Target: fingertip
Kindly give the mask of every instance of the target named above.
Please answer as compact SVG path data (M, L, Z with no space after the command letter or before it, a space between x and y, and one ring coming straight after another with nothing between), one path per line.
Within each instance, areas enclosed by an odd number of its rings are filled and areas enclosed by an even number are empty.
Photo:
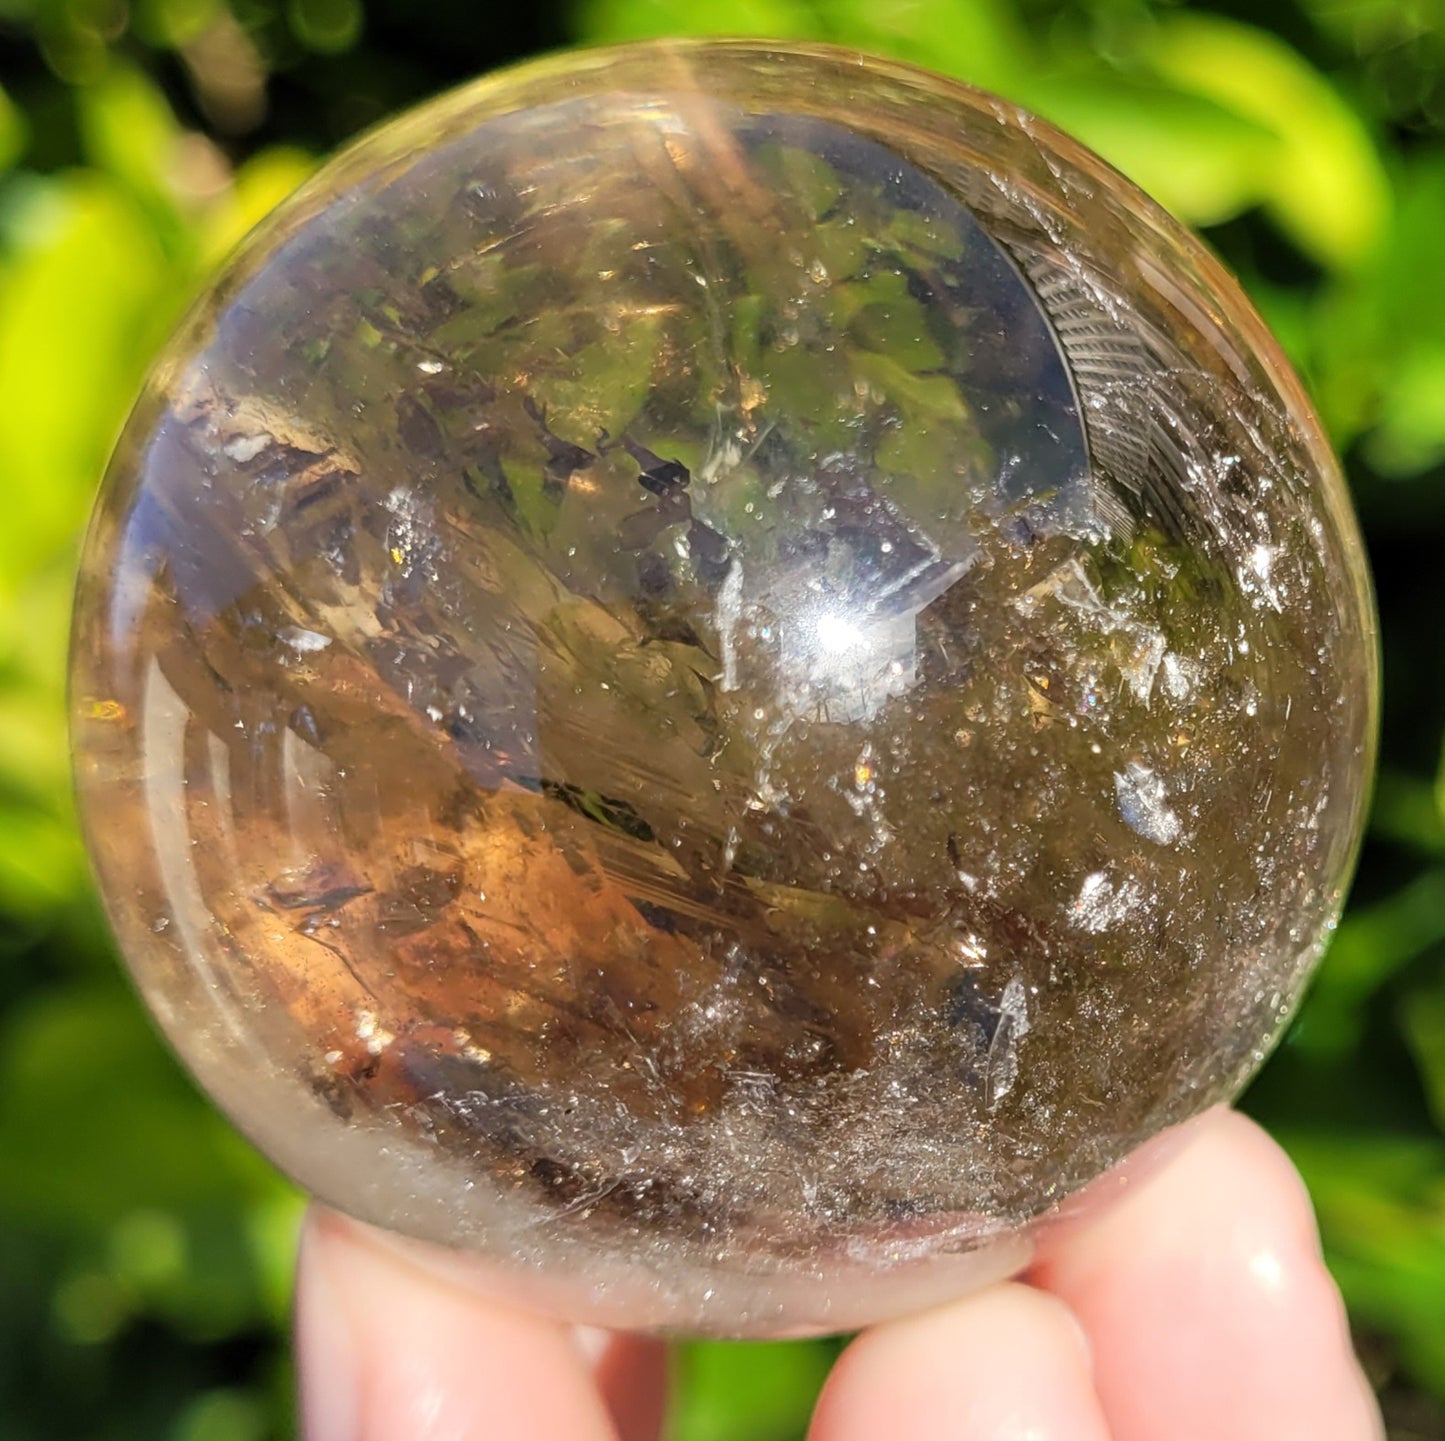
M1060 1301L1024 1286L1011 1283L930 1312L873 1328L849 1345L823 1390L810 1432L810 1441L874 1441L885 1436L927 1437L934 1441L983 1441L1002 1436L1027 1436L1033 1441L1109 1441L1092 1387L1088 1344L1081 1327Z

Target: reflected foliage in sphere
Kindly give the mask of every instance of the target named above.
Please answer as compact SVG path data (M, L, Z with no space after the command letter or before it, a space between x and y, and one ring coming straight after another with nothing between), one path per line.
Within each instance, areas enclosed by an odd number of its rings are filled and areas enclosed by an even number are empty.
M112 917L140 984L179 1051L235 1119L303 1184L365 1219L474 1251L488 1280L583 1320L740 1333L843 1329L1009 1271L1026 1255L1028 1227L1161 1130L1236 1092L1280 1029L1336 915L1357 840L1373 728L1374 629L1354 525L1312 413L1252 311L1201 248L1098 160L1007 106L920 73L824 50L718 43L590 52L507 73L401 119L347 152L252 239L171 347L123 437L89 541L77 617L74 727L83 811Z

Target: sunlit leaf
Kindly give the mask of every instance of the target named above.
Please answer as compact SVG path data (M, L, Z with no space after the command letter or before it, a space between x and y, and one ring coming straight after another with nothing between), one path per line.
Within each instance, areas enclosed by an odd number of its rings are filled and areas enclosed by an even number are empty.
M1014 90L1032 67L1032 48L1027 30L1013 6L996 0L898 0L883 5L872 0L816 0L819 27L822 37L903 59L1005 94Z
M1343 442L1367 431L1366 448L1372 466L1392 478L1418 474L1435 461L1445 437L1439 379L1445 330L1445 289L1439 282L1441 237L1445 234L1445 152L1437 147L1412 154L1399 168L1395 214L1383 245L1367 266L1330 286L1312 307L1310 348L1312 380L1333 433Z
M117 182L91 172L52 181L32 197L29 215L12 227L19 244L0 277L0 468L6 484L8 550L0 554L0 585L31 572L73 542L111 446L162 328L169 324L178 302L163 251L145 213Z
M694 1343L681 1348L676 1359L679 1399L674 1411L672 1437L680 1441L801 1441L812 1406L833 1358L834 1348L825 1343L751 1344Z
M0 791L47 802L68 791L69 781L62 696L71 589L70 566L59 562L27 577L16 577L15 589L0 583Z
M1210 225L1234 216L1265 198L1278 161L1279 139L1270 128L1204 97L1095 67L1093 73L1046 78L1030 83L1025 90L1030 104L1044 116L1089 145L1180 218L1196 225Z
M42 914L72 900L86 876L85 865L75 828L69 820L29 806L8 805L0 801L0 914L28 917Z
M782 37L808 37L817 27L809 9L798 0L580 0L575 9L574 31L580 38L602 41L619 41L671 35L752 35Z
M100 80L81 89L78 96L82 136L88 158L98 167L117 177L139 195L168 206L171 194L169 173L181 132L169 105L155 83L136 68L115 61Z
M298 1240L307 1200L299 1191L278 1188L275 1196L248 1209L245 1219L245 1231L263 1304L275 1325L285 1326L290 1315Z
M1364 125L1330 84L1281 39L1259 29L1197 11L1162 16L1148 54L1149 63L1161 78L1275 132L1280 142L1269 180L1266 206L1303 249L1327 265L1349 267L1366 260L1382 236L1389 212L1389 188L1377 153Z
M1369 452L1372 463L1386 474L1415 474L1445 461L1445 338L1437 343L1424 342L1407 348L1392 368L1378 415L1378 432L1371 439Z
M261 151L237 169L228 192L211 210L204 220L200 237L200 258L203 272L217 266L240 240L301 184L315 170L316 158L299 148L277 146Z

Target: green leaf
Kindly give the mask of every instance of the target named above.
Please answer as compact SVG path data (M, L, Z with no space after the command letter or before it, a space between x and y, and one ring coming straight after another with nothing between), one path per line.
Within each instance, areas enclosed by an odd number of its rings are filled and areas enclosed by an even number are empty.
M270 1428L263 1398L254 1392L237 1388L223 1388L203 1393L190 1403L178 1419L169 1441L266 1441Z
M943 366L944 355L929 330L927 316L920 302L909 293L907 278L897 270L885 270L864 280L842 287L838 298L847 316L847 334L854 344L916 374ZM951 399L957 405L956 392Z
M70 815L68 795L70 780L64 697L65 667L73 579L68 555L32 575L7 576L0 570L0 794L15 802L27 801L55 815ZM77 525L84 508L76 509Z
M288 146L275 146L259 152L239 167L225 196L205 214L200 224L199 256L203 272L215 266L257 225L311 175L316 167L316 158L304 149Z
M112 63L101 79L78 90L80 124L86 154L93 164L115 176L140 196L173 210L171 175L181 131L167 101L156 85L139 70L118 61Z
M1398 170L1396 207L1386 240L1370 264L1357 273L1337 280L1313 304L1310 322L1309 366L1318 400L1336 438L1344 443L1366 430L1366 453L1371 465L1391 479L1418 474L1433 463L1442 440L1440 384L1441 336L1445 334L1445 288L1439 284L1440 238L1445 232L1445 151L1438 147L1415 150Z
M1279 1136L1307 1183L1318 1211L1326 1256L1356 1325L1376 1327L1395 1337L1406 1363L1418 1379L1445 1395L1445 1331L1440 1326L1440 1297L1445 1294L1445 1142L1437 1138L1326 1133Z
M540 374L534 379L533 392L545 409L568 416L578 431L589 439L603 429L614 435L624 430L637 414L649 394L655 362L665 333L661 316L631 316L620 334L608 334L576 351L560 374Z
M1378 416L1378 427L1369 440L1367 453L1373 466L1385 475L1409 475L1422 472L1445 460L1445 341L1434 343L1426 341L1404 349L1389 372Z
M676 1356L677 1402L668 1436L684 1441L802 1441L814 1401L837 1351L829 1342L745 1343L698 1342L679 1346Z
M1434 794L1438 814L1441 824L1445 826L1445 739L1442 739L1441 752L1441 757L1435 781Z
M817 446L843 446L852 438L851 414L844 400L851 388L851 375L846 373L838 351L825 351L799 344L783 350L764 348L755 357L756 375L766 387L769 413L785 416L789 427L797 427L809 435ZM860 355L852 369L866 374L864 362L878 358ZM914 378L901 371L897 372L904 382Z
M882 400L897 406L908 424L924 427L954 428L969 417L955 381L946 375L917 375L889 355L860 351L852 357L852 371L868 380Z
M1302 0L1301 7L1320 30L1358 56L1408 43L1412 39L1445 31L1445 0Z
M1356 1045L1363 1022L1363 1007L1382 985L1430 947L1445 941L1445 869L1435 868L1425 872L1386 899L1352 913L1341 923L1292 1037L1293 1046L1316 1056L1339 1055Z
M1181 90L1202 97L1273 132L1280 141L1268 179L1267 209L1301 248L1329 267L1350 268L1366 260L1379 242L1389 219L1390 191L1379 156L1361 120L1328 82L1283 40L1262 30L1202 12L1163 15L1145 55L1156 75Z
M110 449L160 335L173 319L180 298L152 223L119 183L96 173L80 172L34 187L22 212L12 221L13 255L0 277L0 465L6 484L8 549L0 573L0 586L31 574L74 543Z
M138 0L135 9L135 29L147 44L160 48L178 49L196 40L214 24L222 7L221 0Z
M143 1016L135 999L116 985L97 985L44 995L8 1016L0 1045L0 1219L48 1231L92 1233L107 1232L115 1217L133 1210L188 1209L223 1218L276 1195L281 1186L270 1169L186 1081Z
M761 179L771 184L806 212L810 221L817 223L837 201L844 188L836 170L827 160L795 145L783 145L770 141L758 147L751 159Z
M1206 97L1181 91L1144 77L1100 70L1096 63L1088 71L1030 82L1023 92L1029 104L1043 116L1087 144L1178 217L1194 225L1211 225L1231 218L1265 198L1278 159L1279 141L1273 130Z
M0 90L0 173L9 168L24 150L28 128L25 117L1 87Z
M580 0L575 9L572 30L579 39L590 41L622 41L674 35L745 35L808 38L816 33L816 24L806 6L795 0Z
M995 91L1015 92L1021 79L1034 69L1033 47L1015 6L995 0L892 0L892 4L870 0L817 0L819 37L899 58Z
M87 876L84 856L73 824L36 807L0 803L0 914L16 917L38 917L74 900Z
M288 17L291 28L299 41L309 49L325 54L339 54L351 49L361 36L364 18L360 0L289 0Z
M1445 983L1413 992L1402 1002L1401 1027L1418 1069L1432 1113L1440 1129L1445 1133Z
M1434 785L1391 767L1385 767L1377 777L1370 820L1370 833L1408 846L1427 855L1445 855L1445 782L1438 778Z

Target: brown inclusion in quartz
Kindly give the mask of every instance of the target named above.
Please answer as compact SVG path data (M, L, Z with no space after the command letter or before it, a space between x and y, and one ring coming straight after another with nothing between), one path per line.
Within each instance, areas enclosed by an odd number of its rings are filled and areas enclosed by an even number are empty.
M1136 192L1062 137L929 76L815 50L665 45L550 62L459 93L380 132L331 167L251 242L172 346L122 440L88 547L75 636L75 733L83 812L111 915L141 985L182 1054L225 1106L300 1181L361 1216L535 1272L548 1303L602 1320L748 1331L849 1326L959 1282L938 1259L996 1246L1160 1130L1235 1092L1280 1028L1336 914L1356 840L1373 723L1374 636L1355 530L1311 413L1256 318L1213 263Z

